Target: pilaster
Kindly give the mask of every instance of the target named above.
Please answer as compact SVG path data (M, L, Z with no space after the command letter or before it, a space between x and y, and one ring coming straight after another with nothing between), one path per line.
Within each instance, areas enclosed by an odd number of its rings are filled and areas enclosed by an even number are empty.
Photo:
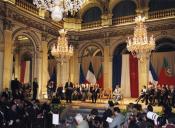
M20 57L19 53L16 53L15 56L15 76L16 78L20 78L20 64L21 60L20 62Z
M58 85L62 85L63 84L62 81L62 67L61 63L57 63L57 83Z
M42 90L42 85L43 87L42 82L43 84L42 79L42 52L38 52L36 55L36 61L35 59L36 64L35 62L36 66L35 65L36 69L35 67L36 74L34 74L35 76L33 77L37 77L39 87L38 90L38 96L37 94L38 99L43 98L42 95L43 97Z
M12 61L13 57L12 52L12 43L13 45L12 38L12 25L10 21L6 20L4 22L4 55L3 59L4 57L3 70L3 83L2 81L3 88L9 88L10 86L11 77L12 71Z
M72 82L77 83L79 82L79 70L78 55L78 49L75 45L74 50L73 58L72 56L71 59L70 63L71 61L70 66L70 77Z
M57 82L60 86L60 84L64 86L64 85L68 80L70 75L69 72L70 72L69 67L71 65L68 59L66 59L63 63L59 62L58 64L57 62L57 75L58 73L57 78Z
M111 67L112 69L111 65L112 67L112 63L110 63L109 59L110 61L110 55L109 57L110 53L110 49L108 48L110 48L109 44L110 42L109 41L111 40L106 40L106 42L104 43L106 43L104 47L104 89L112 89L112 85L111 87L112 83L109 82L111 81L110 78L111 80L110 76L111 78L110 72L110 68L112 71Z
M102 26L108 26L112 25L112 15L114 14L103 14L101 17L102 22Z
M46 34L42 34L42 56L41 54L42 58L42 83L40 84L42 84L41 88L42 94L47 92L47 88L48 76L48 45L46 44L48 44L46 40L47 39L47 35Z

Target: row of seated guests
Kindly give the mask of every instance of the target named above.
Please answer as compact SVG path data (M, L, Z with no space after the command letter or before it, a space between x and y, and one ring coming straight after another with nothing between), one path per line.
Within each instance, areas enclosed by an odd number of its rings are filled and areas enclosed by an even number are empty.
M122 113L118 106L114 106L114 102L109 101L106 109L100 116L99 109L94 109L87 115L83 115L79 113L75 110L69 104L62 112L58 111L56 112L60 114L60 127L63 128L118 128L122 127L127 128L147 128L162 127L166 127L170 126L174 127L175 121L175 115L172 111L171 107L167 105L162 107L162 114L158 115L154 113L151 105L147 105L147 109L142 109L142 105L130 103L127 108L126 112ZM18 99L12 98L14 99L9 100L9 98L1 94L0 101L0 128L53 128L52 121L52 115L53 111L52 108L52 104L45 103L41 103L37 100L30 101L23 98L24 99L16 98ZM57 100L53 99L52 101L57 107L60 103L59 99Z
M48 83L47 89L48 87L48 98L51 100L55 93L57 97L61 99L61 100L66 99L66 102L69 98L70 102L72 100L79 100L86 101L88 99L92 99L92 102L95 103L96 103L97 99L100 94L100 89L98 84L93 85L85 84L80 85L78 84L74 85L74 83L71 88L67 88L65 84L65 86L58 86L56 89L56 86L52 80L49 85Z
M137 103L141 100L143 102L145 101L146 106L148 104L157 105L161 105L165 104L169 105L173 107L175 107L175 86L171 86L165 85L167 86L162 85L164 86L156 85L158 86L150 85L149 85L147 89L145 85L141 92L141 94L137 100L136 99Z

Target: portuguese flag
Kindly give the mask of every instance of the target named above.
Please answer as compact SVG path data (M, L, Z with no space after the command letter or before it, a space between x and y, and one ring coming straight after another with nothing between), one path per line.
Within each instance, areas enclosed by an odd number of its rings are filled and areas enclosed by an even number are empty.
M172 76L172 73L170 67L166 58L164 58L162 68L159 75L158 83L161 85L167 85L165 84L171 85L175 85L175 76Z

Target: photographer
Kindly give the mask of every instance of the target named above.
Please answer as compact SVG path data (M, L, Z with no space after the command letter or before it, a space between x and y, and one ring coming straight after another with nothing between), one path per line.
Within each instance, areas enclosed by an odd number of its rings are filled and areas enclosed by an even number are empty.
M173 123L174 125L175 123L175 113L172 112L172 108L169 106L166 105L162 106L163 115L168 121L169 122Z
M90 128L94 127L93 126L93 120L96 119L94 118L98 116L98 110L96 109L92 109L89 115L87 115L87 120Z
M114 117L111 123L109 123L109 128L117 128L115 127L120 128L121 128L121 127L124 122L125 117L123 116L125 115L121 114L120 109L117 107L115 107L114 110Z

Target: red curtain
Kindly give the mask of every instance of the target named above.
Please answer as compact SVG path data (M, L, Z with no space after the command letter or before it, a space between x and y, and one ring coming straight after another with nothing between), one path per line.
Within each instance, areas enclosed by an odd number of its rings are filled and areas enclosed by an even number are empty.
M139 89L138 84L138 62L137 58L136 58L131 55L129 56L130 68L130 83L131 93L131 97L136 98L137 98L139 94L138 93L138 87Z
M21 69L20 73L21 71L20 76L20 82L23 83L24 83L24 79L26 66L26 62L25 61L21 61Z

